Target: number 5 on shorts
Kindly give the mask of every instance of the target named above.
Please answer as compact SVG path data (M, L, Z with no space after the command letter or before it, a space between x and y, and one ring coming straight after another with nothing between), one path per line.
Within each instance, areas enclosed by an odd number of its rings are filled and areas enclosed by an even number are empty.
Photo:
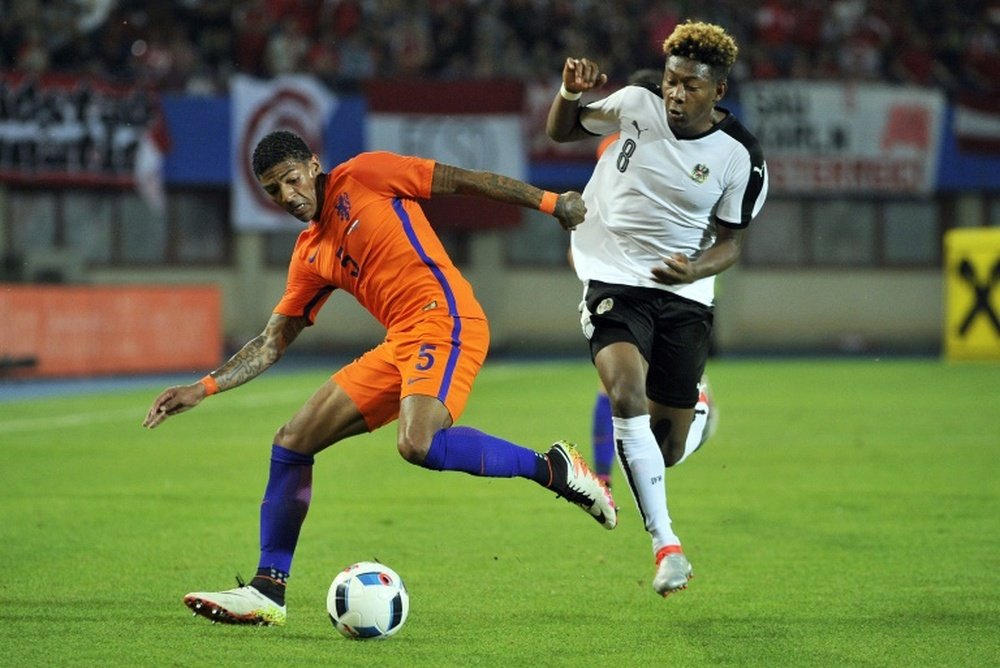
M422 344L417 355L421 361L414 367L420 371L427 371L433 366L435 361L432 353L436 348L436 346L432 344Z

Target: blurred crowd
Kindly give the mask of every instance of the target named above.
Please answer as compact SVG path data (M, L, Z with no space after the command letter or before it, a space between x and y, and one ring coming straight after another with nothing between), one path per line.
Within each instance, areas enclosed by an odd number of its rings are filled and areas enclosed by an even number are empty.
M623 80L638 67L662 67L661 43L677 23L691 17L721 24L733 34L742 50L732 81L781 78L892 82L941 87L949 92L1000 92L1000 0L603 0L0 0L0 65L3 71L94 75L124 83L148 85L160 91L213 94L225 92L230 75L239 72L263 78L290 72L311 72L336 89L346 89L372 78L490 79L542 80L558 76L565 56L586 56L597 60L613 79Z

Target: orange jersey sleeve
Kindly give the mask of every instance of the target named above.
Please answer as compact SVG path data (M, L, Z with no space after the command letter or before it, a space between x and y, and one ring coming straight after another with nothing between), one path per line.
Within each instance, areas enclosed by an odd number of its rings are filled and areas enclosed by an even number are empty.
M274 311L286 315L306 315L311 321L332 290L340 287L350 293L388 329L419 320L425 314L442 312L459 317L485 317L467 281L453 264L416 200L430 197L435 161L385 152L364 153L338 166L327 176L321 213L299 237L292 255L285 294Z
M614 142L618 140L620 136L620 132L616 132L606 136L600 141L596 150L596 158L599 159L603 154Z
M300 233L293 251L288 271L285 292L273 312L292 317L306 317L310 325L314 323L316 314L337 287L314 270L315 256L311 260L307 250L311 245L316 235L315 225L311 223L308 229Z

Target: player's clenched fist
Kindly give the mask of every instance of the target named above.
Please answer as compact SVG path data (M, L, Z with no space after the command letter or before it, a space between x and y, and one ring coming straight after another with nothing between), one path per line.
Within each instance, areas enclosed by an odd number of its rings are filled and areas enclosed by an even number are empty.
M572 230L583 221L586 214L586 208L581 194L574 191L568 191L559 195L553 215L558 219L562 227L567 230Z
M563 84L568 91L574 93L582 93L601 86L607 81L607 75L601 72L598 63L585 58L567 58L564 65L563 74Z

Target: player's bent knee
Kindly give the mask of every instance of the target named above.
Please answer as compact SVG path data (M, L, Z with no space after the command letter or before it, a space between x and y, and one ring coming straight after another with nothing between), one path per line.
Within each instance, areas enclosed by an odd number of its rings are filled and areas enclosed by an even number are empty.
M612 409L614 415L627 418L648 413L648 405L644 391L639 389L626 387L610 387L607 392Z
M289 441L294 439L290 439L290 431L287 423L281 426L275 433L273 439L273 443L287 448Z
M315 444L308 442L302 438L300 433L293 429L287 422L275 432L273 443L286 449L306 455L314 455L319 452L322 448L315 447Z
M418 465L423 463L429 448L429 444L421 443L408 439L399 439L397 443L397 449L399 453L407 462Z

